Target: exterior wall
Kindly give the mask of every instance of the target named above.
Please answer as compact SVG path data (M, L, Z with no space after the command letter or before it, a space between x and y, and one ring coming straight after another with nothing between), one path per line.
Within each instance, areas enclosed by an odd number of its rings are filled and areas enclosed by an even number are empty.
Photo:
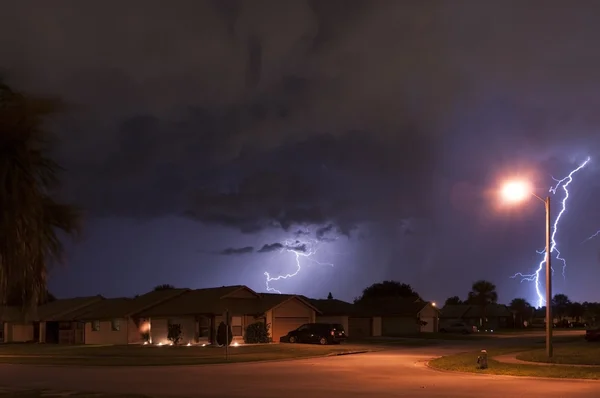
M135 326L132 321L125 318L119 318L120 324L120 330L116 331L112 331L112 321L105 321L107 320L100 321L100 328L96 331L92 330L93 322L85 322L84 333L84 340L85 344L106 344L123 345L128 344L128 336L129 321Z
M419 314L421 320L427 322L427 324L420 327L420 332L438 332L439 319L438 318L438 312L435 308L430 305L425 306Z
M393 336L409 334L418 333L420 329L416 317L382 317L382 336Z
M39 324L39 342L41 343L45 343L46 341L46 322L42 321Z
M150 321L151 326L150 330L151 340L152 344L171 344L167 337L168 337L168 326L169 320L173 323L178 323L181 325L182 335L182 344L194 344L195 340L196 322L195 317L189 317L167 318L152 318Z
M266 314L266 321L269 326L269 336L271 337L272 341L272 342L276 342L273 339L273 317L273 313L270 309Z
M374 337L378 337L382 336L382 318L380 317L373 317L373 323L372 336Z
M7 322L5 328L5 342L28 342L33 341L34 332L32 324L23 324L17 323Z
M342 325L347 336L349 336L349 317L347 316L323 316L317 315L316 318L316 322L321 323L327 323L340 324Z
M309 323L314 323L316 320L316 315L314 310L300 301L301 300L293 299L288 301L273 309L273 317L309 317Z

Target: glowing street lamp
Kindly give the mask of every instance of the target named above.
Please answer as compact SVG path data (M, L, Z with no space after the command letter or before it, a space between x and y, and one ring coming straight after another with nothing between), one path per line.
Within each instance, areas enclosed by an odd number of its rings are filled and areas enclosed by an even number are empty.
M531 185L525 181L512 181L504 184L501 191L501 195L506 202L514 203L523 201L532 196L543 202L545 206L546 216L546 249L545 253L546 273L546 353L548 358L552 358L553 354L552 337L552 333L553 321L552 314L551 265L551 223L550 198L548 195L545 199L532 192Z

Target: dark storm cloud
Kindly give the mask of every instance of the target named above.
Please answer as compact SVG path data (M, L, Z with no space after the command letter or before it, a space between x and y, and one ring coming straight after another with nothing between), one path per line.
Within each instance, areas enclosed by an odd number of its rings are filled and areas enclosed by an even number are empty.
M31 91L61 95L74 109L62 122L60 133L64 144L60 160L67 168L67 194L95 215L150 217L183 213L203 222L230 226L248 232L274 226L289 229L298 224L319 224L346 233L362 221L390 221L430 213L434 169L440 174L466 171L485 173L485 162L497 161L501 153L546 155L559 148L569 156L581 148L596 150L585 139L600 123L597 110L600 75L600 55L592 50L599 31L591 9L548 0L542 10L532 3L462 1L457 3L406 1L195 1L165 8L162 1L105 1L100 3L23 1L3 5L0 29L0 64L5 66L10 82Z
M284 248L284 245L280 243L274 243L272 244L266 244L257 251L259 253L266 253L280 250Z
M235 248L227 248L221 251L219 254L224 255L239 255L253 253L255 249L251 246L245 246L247 247Z

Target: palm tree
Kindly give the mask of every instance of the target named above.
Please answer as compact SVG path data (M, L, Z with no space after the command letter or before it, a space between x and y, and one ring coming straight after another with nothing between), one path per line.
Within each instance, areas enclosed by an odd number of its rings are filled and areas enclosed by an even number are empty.
M523 326L523 322L525 317L529 317L531 313L531 306L525 299L521 298L516 298L511 301L509 307L513 312L513 313L519 317L519 324L521 328Z
M59 103L53 100L30 97L15 91L0 81L0 301L0 306L6 305L10 295L14 295L15 286L20 295L24 310L33 309L38 302L43 301L47 293L47 276L50 262L62 260L63 247L58 234L59 229L73 236L79 232L81 214L76 207L55 201L53 194L59 185L58 173L61 169L47 154L50 137L47 131L42 128L43 118L57 112Z
M487 308L489 305L497 302L498 296L496 291L496 287L493 283L484 280L480 280L475 282L472 286L472 290L468 296L468 300L469 304L479 305L481 308L482 326L485 330L486 322Z

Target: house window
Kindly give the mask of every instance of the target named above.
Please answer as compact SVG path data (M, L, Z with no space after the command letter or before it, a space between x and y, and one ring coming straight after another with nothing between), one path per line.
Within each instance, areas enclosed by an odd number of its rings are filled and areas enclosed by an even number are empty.
M120 329L120 320L118 319L113 319L111 323L111 327L112 331L119 331Z
M96 321L92 321L92 331L99 331L100 329L100 321L98 320L94 320Z
M210 331L210 318L202 316L198 320L198 337L201 338L205 338L209 337Z
M231 319L231 324L232 334L234 337L237 336L241 336L243 335L242 326L242 317L238 316L233 316Z

